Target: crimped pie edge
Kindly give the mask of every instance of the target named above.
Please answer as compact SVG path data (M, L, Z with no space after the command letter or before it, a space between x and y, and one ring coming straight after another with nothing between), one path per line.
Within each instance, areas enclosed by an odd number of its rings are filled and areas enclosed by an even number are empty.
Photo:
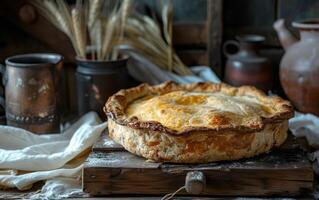
M250 132L260 131L263 130L266 124L276 123L280 123L294 116L294 111L292 106L289 101L284 100L277 96L267 96L261 91L252 86L233 87L223 83L218 84L206 82L202 82L187 84L178 84L172 81L168 81L156 86L151 86L147 84L142 84L136 87L121 90L110 97L106 103L104 109L105 114L117 123L121 125L136 129L147 129L153 131L158 131L175 136L180 136L194 132L201 131L207 131L211 132L222 133L225 131ZM127 105L137 99L149 94L164 94L173 91L179 91L177 90L192 91L223 92L234 95L251 95L257 97L262 102L268 102L278 110L268 117L262 117L257 124L241 124L236 126L230 125L229 126L225 125L221 127L214 128L202 127L191 127L186 130L178 132L167 127L156 121L141 121L136 118L126 118L125 111Z

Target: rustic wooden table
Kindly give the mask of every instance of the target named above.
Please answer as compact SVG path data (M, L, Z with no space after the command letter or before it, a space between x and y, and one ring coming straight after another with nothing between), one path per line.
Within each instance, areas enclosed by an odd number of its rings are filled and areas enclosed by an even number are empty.
M288 197L266 197L262 198L250 197L199 197L181 196L175 197L172 199L177 200L223 200L221 199L230 200L272 200L283 199L287 200L300 199L302 200L319 199L314 196L312 195L313 196L296 198ZM72 198L67 198L70 200L161 200L162 197L74 197ZM30 199L30 194L32 193L11 192L7 192L1 191L0 194L0 199L4 199L8 200L13 199Z
M7 190L0 190L0 199L30 199L30 196L40 190L43 184L41 182L35 184L32 190L27 191ZM159 195L151 197L148 195L142 195L142 197L136 197L138 196L131 197L127 195L121 194L121 196L95 197L90 197L88 193L84 193L83 195L74 197L69 199L82 200L86 199L91 200L98 200L96 199L107 200L111 199L120 200L136 199L147 200L160 200L163 195ZM213 198L211 197L191 197L181 193L182 196L177 197L173 199L185 200L192 199L203 200L214 199L212 200L226 199L230 200L237 199L252 199L256 200L267 199L282 199L282 197L261 197L257 198L251 197L240 197L236 197L236 195L240 195L240 193L235 193L230 197L217 196ZM315 179L314 186L314 193L304 194L302 195L307 195L297 199L319 199L319 189L317 181L315 181L319 178L315 176L314 181ZM96 149L106 148L105 146L100 144L105 143L104 138L102 138L93 146L93 154ZM296 199L292 198L288 197L284 199ZM282 148L286 146L285 144ZM171 188L176 188L175 186ZM287 145L290 146L292 145Z
M298 199L308 200L313 199L319 199L319 187L318 183L315 182L314 194L309 194L309 196L303 197L293 198L295 197L263 197L261 198L251 197L199 197L180 196L173 198L176 200L210 200L208 199L215 200L219 200L223 199L228 200L262 200L272 200L283 199L287 200ZM15 190L0 190L0 199L4 199L8 200L13 199L30 199L30 196L40 189L43 184L44 183L36 183L31 191L27 191L23 192ZM86 195L70 198L68 199L73 200L125 200L159 200L163 197L125 197L89 197L88 194ZM315 178L318 179L318 177Z

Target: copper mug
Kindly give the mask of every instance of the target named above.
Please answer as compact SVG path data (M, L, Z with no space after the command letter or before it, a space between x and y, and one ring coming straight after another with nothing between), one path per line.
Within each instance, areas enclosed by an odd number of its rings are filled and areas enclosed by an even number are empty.
M50 133L58 133L60 129L59 100L59 88L60 74L63 63L63 58L61 55L48 53L36 53L34 54L30 54L18 55L10 57L5 60L6 66L7 67L1 66L0 70L3 76L3 84L5 87L5 106L7 125L23 128L37 134Z

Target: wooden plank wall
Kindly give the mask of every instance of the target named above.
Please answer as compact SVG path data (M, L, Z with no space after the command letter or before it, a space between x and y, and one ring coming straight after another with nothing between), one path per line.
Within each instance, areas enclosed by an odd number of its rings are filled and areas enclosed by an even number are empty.
M224 0L224 9L223 18L224 32L223 36L224 40L233 39L236 35L250 33L260 34L267 35L267 42L270 44L276 37L270 39L269 35L275 36L275 35L272 29L272 24L276 17L276 1L274 0L261 1L255 0L240 0L236 1L228 0Z
M224 0L223 8L224 12L223 17L223 23L224 27L223 32L223 36L224 40L233 39L235 35L249 33L261 34L266 36L266 43L267 47L280 47L280 45L275 32L272 27L274 21L279 18L285 18L290 29L292 29L296 33L298 32L291 27L291 22L295 20L301 20L309 18L319 18L319 0L269 0L265 1L255 0L239 0L235 1L231 0Z
M301 20L309 18L318 18L319 16L319 1L317 0L279 0L277 1L278 7L278 17L282 18L286 18L289 21L297 20Z
M207 14L207 0L173 0L174 11L173 40L177 54L179 55L186 65L209 65L208 59L207 48L208 39ZM161 16L161 5L160 1L156 0L139 0L139 3L144 3L152 9L156 11L156 15L160 18Z
M265 1L255 0L195 0L173 0L174 6L174 38L175 48L182 59L187 65L209 65L223 78L224 65L226 58L221 55L221 46L227 40L234 39L236 35L243 34L260 34L266 37L265 45L262 54L271 58L275 68L278 70L281 57L284 53L279 42L276 34L272 27L273 22L279 18L285 18L290 29L298 36L298 31L292 28L290 24L294 20L319 17L319 0L269 0ZM158 15L160 10L160 3L156 0L139 0L156 10ZM222 11L216 9L217 7L222 8ZM277 85L279 85L279 81L277 76Z

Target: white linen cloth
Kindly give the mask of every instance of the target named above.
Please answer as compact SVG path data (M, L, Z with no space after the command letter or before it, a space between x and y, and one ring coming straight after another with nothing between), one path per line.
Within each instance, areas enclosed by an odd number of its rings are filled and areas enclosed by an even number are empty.
M44 135L36 135L28 131L18 128L6 126L0 126L0 188L17 188L21 190L29 189L33 183L42 180L48 180L42 189L42 193L36 194L38 198L58 198L67 197L76 192L81 192L80 181L81 171L85 157L80 155L91 147L101 134L103 130L107 127L107 123L101 123L100 119L96 113L90 112L85 115L67 129L60 134Z
M289 120L289 128L293 134L297 137L305 137L307 140L309 145L310 145L315 148L319 148L319 119L317 116L310 114L304 114L297 112L295 112L295 117Z
M309 155L310 160L314 162L313 167L314 165L314 170L317 175L319 175L319 117L312 114L304 114L297 112L295 112L295 117L289 120L289 128L293 134L297 137L305 137L307 140L308 144L312 147L317 150L313 152Z

